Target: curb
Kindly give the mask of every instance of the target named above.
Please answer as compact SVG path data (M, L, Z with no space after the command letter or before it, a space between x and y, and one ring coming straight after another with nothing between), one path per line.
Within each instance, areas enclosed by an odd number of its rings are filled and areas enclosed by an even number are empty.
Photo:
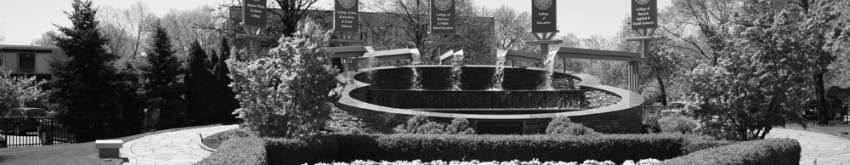
M203 139L202 142L198 145L203 149L207 151L212 152L214 152L218 150L213 148L212 148L208 146L203 143Z

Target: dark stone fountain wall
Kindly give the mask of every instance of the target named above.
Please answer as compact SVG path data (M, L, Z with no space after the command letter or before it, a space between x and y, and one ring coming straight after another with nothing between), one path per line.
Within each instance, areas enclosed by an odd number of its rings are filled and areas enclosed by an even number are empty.
M412 83L412 68L404 67L399 68L385 69L373 72L370 80L368 73L359 74L355 77L357 80L370 84L370 88L377 89L396 89L407 90L411 89ZM504 73L503 90L537 90L539 85L544 81L545 72L540 71L515 68L505 68ZM495 67L464 67L462 70L461 90L486 90L492 87L493 75L495 71ZM421 77L422 90L448 90L451 86L451 68L447 66L443 67L418 67L417 71L420 73ZM553 79L576 79L578 78L565 74L555 74Z
M491 88L495 66L468 66L463 69L461 90L451 92L450 66L422 66L417 69L421 76L422 89L412 90L412 69L408 67L398 67L379 69L370 73L362 72L356 75L356 79L369 85L351 90L348 95L357 100L376 105L407 110L460 114L514 115L531 114L545 115L549 113L578 111L586 109L584 90L567 89L549 90L537 90L544 80L545 71L516 68L505 68L503 86L504 90L498 91L486 90ZM641 110L639 106L623 110L614 109L603 113L569 116L572 121L583 124L599 132L612 133L636 133L641 131ZM505 119L467 118L480 134L529 134L544 133L547 125L551 118L537 118L523 119ZM351 112L366 123L367 127L381 131L388 132L411 116L407 115L383 112L362 108L355 104L339 104L338 106ZM571 75L557 72L552 79L579 79ZM449 122L452 118L434 118L439 121Z

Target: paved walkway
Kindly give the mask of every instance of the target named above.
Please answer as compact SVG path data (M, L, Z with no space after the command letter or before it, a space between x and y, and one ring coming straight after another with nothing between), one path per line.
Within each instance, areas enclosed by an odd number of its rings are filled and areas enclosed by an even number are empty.
M124 163L126 165L188 165L199 161L208 156L212 153L199 147L201 143L199 134L205 137L220 132L237 128L237 125L226 125L224 126L215 126L182 130L163 133L147 136L127 142L123 146L120 150L121 156L129 159L129 161Z
M766 136L769 138L789 138L798 140L800 142L802 150L800 164L803 165L812 165L816 163L818 165L846 165L850 164L850 140L831 135L806 131L781 128L775 128Z

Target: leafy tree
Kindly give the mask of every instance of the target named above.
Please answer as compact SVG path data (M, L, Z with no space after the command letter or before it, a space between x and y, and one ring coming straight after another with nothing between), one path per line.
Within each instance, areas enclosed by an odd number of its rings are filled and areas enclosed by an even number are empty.
M160 116L159 121L156 127L161 128L171 128L180 126L185 123L180 122L186 118L186 114L182 96L184 93L183 89L184 85L180 78L184 73L184 69L182 64L177 58L168 35L164 29L156 23L154 32L151 36L150 48L147 52L146 60L148 64L141 67L144 95L147 100L146 104L149 111L159 111Z
M57 38L54 36L58 35L55 31L51 30L42 34L41 38L35 40L31 43L32 45L43 46L56 46L54 38Z
M206 124L214 122L213 116L214 114L216 85L214 76L208 67L209 66L206 53L201 47L198 41L196 41L191 45L190 54L188 61L188 70L185 76L186 92L186 104L188 117L193 124Z
M496 39L497 37L496 47L500 49L511 50L519 50L526 46L525 41L533 40L532 34L530 33L531 17L528 12L518 12L514 9L507 6L502 6L484 15L489 15L493 17L495 22Z
M338 98L330 92L339 82L335 79L336 71L330 64L330 53L320 48L327 46L329 31L321 29L318 25L309 20L300 24L299 30L290 37L284 37L280 39L280 45L270 51L268 55L247 56L245 61L235 61L232 57L228 61L234 82L232 87L237 94L236 98L240 103L241 107L235 111L238 118L242 119L247 127L258 132L260 136L295 137L306 137L317 134L319 129L325 126L326 122L330 118L331 102Z
M849 31L840 29L847 28L844 24L848 23L847 17L850 17L847 12L849 3L845 1L826 1L800 0L798 4L802 11L801 16L800 29L797 33L802 33L800 40L802 45L806 47L810 47L810 51L803 54L813 61L811 77L813 78L813 84L818 105L819 115L819 120L818 124L828 124L828 120L832 117L832 113L829 107L825 92L826 86L825 78L829 67L836 59L836 54L843 53L840 47L845 46L840 43L845 42L849 39L840 37ZM846 20L838 20L843 17Z
M226 62L226 60L231 58L231 53L230 46L228 42L225 38L222 38L220 47L220 56L215 64L213 71L217 84L218 84L217 89L218 94L217 95L219 100L215 102L218 104L216 114L217 121L222 122L235 122L235 117L232 115L233 111L239 108L239 102L235 99L236 95L230 86L233 81L229 76L230 72Z
M215 47L218 43L214 42L223 36L222 35L230 32L219 30L225 21L225 19L217 17L216 13L214 8L207 6L202 6L194 9L186 10L173 10L168 12L160 18L160 22L170 36L172 36L172 44L176 49L177 55L183 58L187 58L190 54L190 50L185 48L191 48L192 45L196 40L200 42L202 48L210 48ZM242 28L234 28L238 30Z
M693 91L701 98L701 108L695 111L696 115L704 124L708 134L731 139L744 140L764 138L774 126L781 126L790 121L802 123L799 111L801 103L809 96L811 78L810 74L815 71L818 62L811 57L812 53L822 51L822 49L806 45L804 39L810 34L800 33L802 13L794 11L795 6L775 2L752 4L748 2L742 6L740 16L735 18L730 34L734 39L725 42L725 49L714 66L702 65L693 70L691 74L694 81Z
M309 10L311 10L318 0L274 0L274 1L278 8L269 8L270 12L275 16L276 16L280 19L279 23L283 25L277 25L281 28L274 28L278 33L287 36L292 36L298 29L298 24L300 20L306 17Z
M5 111L16 107L25 107L28 105L20 105L25 103L28 101L37 101L42 99L47 93L39 87L46 82L38 80L34 77L29 77L29 78L18 76L13 76L10 71L0 67L0 114L5 114Z
M62 49L69 58L64 61L53 63L51 69L55 76L49 83L51 90L50 98L60 105L64 109L59 117L60 121L67 125L70 132L83 141L99 138L110 138L138 132L141 121L141 112L136 94L131 82L133 76L120 72L112 66L117 56L106 52L104 48L108 40L103 37L97 28L99 23L95 20L96 10L91 7L92 1L73 0L72 5L72 11L66 13L72 22L72 27L59 27L59 31L63 33L65 37L56 38L56 45Z

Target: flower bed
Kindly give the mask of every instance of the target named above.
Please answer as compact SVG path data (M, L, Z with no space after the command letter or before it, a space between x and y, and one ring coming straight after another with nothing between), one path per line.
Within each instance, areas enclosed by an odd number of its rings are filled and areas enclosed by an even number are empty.
M415 161L381 161L361 160L358 160L351 162L317 163L313 165L617 165L617 163L610 161L605 161L587 160L580 163L578 162L549 161L541 161L537 160L525 161L514 160L510 161L480 161L476 160L466 161L445 161L441 160L429 161L413 160ZM624 161L621 165L653 165L658 163L661 161L654 159L644 159L637 162L630 160Z

